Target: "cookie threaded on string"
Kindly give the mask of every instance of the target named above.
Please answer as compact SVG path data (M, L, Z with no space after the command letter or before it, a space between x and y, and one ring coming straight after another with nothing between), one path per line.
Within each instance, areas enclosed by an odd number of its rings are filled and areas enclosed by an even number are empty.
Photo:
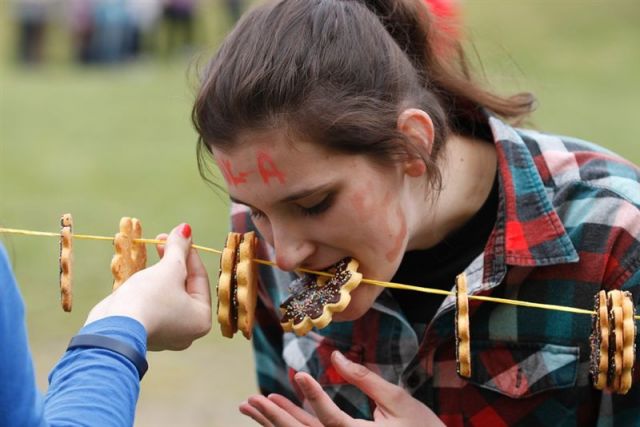
M253 260L256 255L256 251L258 240L254 232L248 232L243 235L238 250L238 256L236 260L237 296L237 319L238 329L242 332L246 339L251 339L252 335L252 330L255 318L255 312L257 300L257 265Z
M326 271L333 275L329 277L306 274L292 282L290 286L291 295L280 305L281 316L280 323L284 331L293 332L299 336L305 335L314 327L320 329L326 327L332 320L333 313L342 312L348 305L351 299L350 292L358 286L362 279L362 274L357 272L359 262L352 258L344 258L335 264Z
M620 394L626 394L632 386L633 374L635 359L635 338L637 330L635 323L635 309L631 293L626 291L614 290L606 292L602 290L596 295L595 306L595 312L592 318L592 332L590 338L591 347L590 370L594 387L600 390L606 390Z
M616 390L617 394L626 394L632 386L633 376L633 371L635 360L635 347L636 325L634 317L636 315L631 292L625 291L621 292L622 298L621 308L622 312L622 333L623 337L622 342L623 344L621 360L622 365L619 384Z
M609 341L610 345L609 352L609 368L608 387L615 392L619 387L622 370L623 335L622 330L623 326L622 309L622 296L620 290L613 290L608 292L608 303L610 330L610 334Z
M59 264L59 282L61 306L66 313L72 311L72 293L73 271L73 219L71 213L67 213L62 215L60 222L61 226L60 237Z
M590 362L590 371L595 389L603 390L607 387L609 367L609 338L610 334L609 319L607 303L607 296L605 291L601 290L595 297L594 306L594 313L592 316L592 332L590 336L590 345L591 349Z
M119 224L119 231L114 238L114 248L115 252L111 262L111 270L114 278L113 287L113 291L120 287L125 281L135 273L146 267L147 258L146 247L144 243L133 241L142 238L142 229L141 222L136 218L122 217Z
M258 240L254 232L250 232L242 234L230 232L227 237L220 261L220 265L217 289L218 304L217 309L217 315L222 335L231 339L239 329L247 339L251 339L257 300L257 290L258 284L257 267L254 261Z
M456 363L457 373L461 376L467 378L471 377L471 354L470 343L471 339L470 334L469 307L466 275L463 272L456 277L455 333L456 349Z
M219 274L217 288L217 316L222 335L231 339L237 330L236 287L236 259L241 236L239 233L231 232L228 234L220 260Z

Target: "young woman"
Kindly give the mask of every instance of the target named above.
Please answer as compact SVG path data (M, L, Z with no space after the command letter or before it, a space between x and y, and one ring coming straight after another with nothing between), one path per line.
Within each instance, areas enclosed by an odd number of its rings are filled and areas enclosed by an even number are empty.
M25 327L24 306L4 248L0 246L0 426L62 426L79 425L124 427L133 425L141 378L147 369L146 350L181 350L186 348L196 339L207 333L211 326L211 305L208 280L205 268L195 250L190 249L191 229L187 223L173 229L171 234L157 236L167 242L158 249L163 259L156 264L134 275L119 288L94 307L88 317L85 325L72 340L68 349L50 374L47 394L43 397L37 390Z
M280 270L261 266L261 289L254 343L261 396L253 396L240 410L264 425L330 424L347 425L351 417L386 421L400 415L408 425L442 422L452 425L634 424L640 417L640 387L636 385L624 396L595 390L589 374L591 320L589 316L475 301L471 302L471 378L457 376L453 299L362 284L353 292L351 302L329 326L300 337L281 331L278 311L298 268L321 270L348 256L357 259L365 278L451 290L456 274L466 272L470 293L591 309L597 291L621 288L632 292L636 305L640 294L640 172L635 165L604 149L586 142L512 127L531 112L534 99L529 93L503 98L476 84L462 55L439 55L433 50L430 16L422 0L279 0L254 9L238 23L204 71L192 117L200 136L200 170L206 168L205 155L211 154L224 177L234 207L232 224L239 232L256 227L263 239L263 256L273 258ZM376 373L353 374L334 349ZM318 420L296 407L306 401L313 407Z

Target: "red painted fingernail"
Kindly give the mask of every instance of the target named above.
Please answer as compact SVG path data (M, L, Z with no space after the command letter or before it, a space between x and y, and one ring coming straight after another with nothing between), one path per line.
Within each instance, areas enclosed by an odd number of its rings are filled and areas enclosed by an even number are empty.
M188 239L191 236L192 230L189 224L185 223L182 227L181 229L181 233L183 237Z

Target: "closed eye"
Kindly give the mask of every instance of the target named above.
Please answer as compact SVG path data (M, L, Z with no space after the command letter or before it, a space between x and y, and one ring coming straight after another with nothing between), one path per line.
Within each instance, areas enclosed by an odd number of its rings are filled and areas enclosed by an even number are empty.
M261 211L254 208L251 208L250 211L250 216L254 219L260 219L265 217L265 214Z
M306 207L298 205L298 207L304 216L316 216L321 214L327 211L333 204L335 197L335 193L331 192L324 199L312 206Z

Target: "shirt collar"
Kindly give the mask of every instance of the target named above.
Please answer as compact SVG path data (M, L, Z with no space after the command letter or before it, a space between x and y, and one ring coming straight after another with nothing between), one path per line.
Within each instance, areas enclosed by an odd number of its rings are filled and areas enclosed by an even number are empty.
M498 219L498 226L503 228L504 262L511 265L528 266L550 265L578 261L578 255L563 225L548 196L533 158L522 138L515 129L494 117L489 117L489 123L493 134L498 156L498 168L501 192L501 201Z

